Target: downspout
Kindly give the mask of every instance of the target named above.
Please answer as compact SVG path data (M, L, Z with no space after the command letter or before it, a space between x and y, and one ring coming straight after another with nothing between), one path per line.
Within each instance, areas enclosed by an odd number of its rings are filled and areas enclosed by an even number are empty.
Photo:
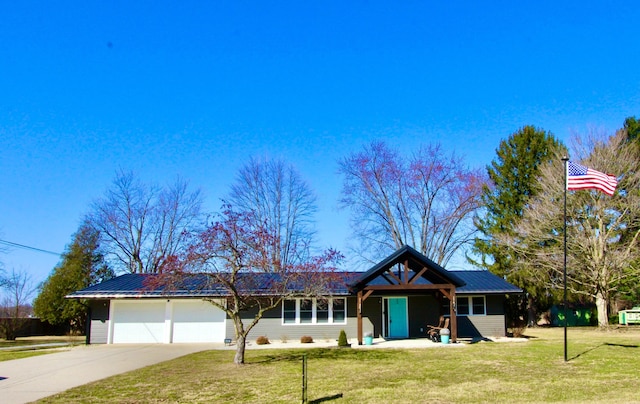
M362 309L363 297L362 290L357 291L357 335L358 345L362 345L363 341L363 330L362 313Z

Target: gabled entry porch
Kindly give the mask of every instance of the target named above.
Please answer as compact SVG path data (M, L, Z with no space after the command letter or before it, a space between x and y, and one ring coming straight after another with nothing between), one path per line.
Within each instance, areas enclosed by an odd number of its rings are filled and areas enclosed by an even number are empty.
M457 342L456 299L456 288L466 285L463 281L409 246L404 246L360 276L352 283L351 289L357 296L357 336L359 345L363 340L363 316L366 315L374 329L374 333L387 338L404 338L424 336L427 324L436 324L440 315L448 315L450 320L451 341Z

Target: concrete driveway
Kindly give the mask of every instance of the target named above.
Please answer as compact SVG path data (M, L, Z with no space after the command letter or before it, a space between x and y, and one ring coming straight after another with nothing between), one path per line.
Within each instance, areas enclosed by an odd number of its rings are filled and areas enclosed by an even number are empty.
M111 345L78 346L65 351L22 359L0 362L0 402L9 404L26 403L61 392L68 389L101 379L172 359L195 352L218 348L217 344L117 344Z

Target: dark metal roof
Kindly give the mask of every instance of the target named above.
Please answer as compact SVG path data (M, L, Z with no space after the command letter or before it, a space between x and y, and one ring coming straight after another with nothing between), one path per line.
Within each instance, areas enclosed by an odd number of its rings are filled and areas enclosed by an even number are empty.
M204 274L191 274L181 277L179 282L174 282L169 286L157 281L159 275L147 274L125 274L67 295L67 298L94 299L124 298L173 297L222 297L230 295L222 284L213 282L211 277ZM279 277L275 274L263 273L247 273L239 275L236 287L245 293L256 295L273 295L273 285L279 281ZM347 285L354 276L354 272L336 272L335 280L328 285L330 295L349 295ZM292 281L287 290L295 293L304 289Z
M432 283L436 284L449 283L459 287L464 285L465 281L428 258L411 247L407 245L405 245L374 266L354 280L352 285L355 289L359 289L366 285L377 282L374 280L387 270L397 264L402 263L406 260L409 262L409 267L415 272L419 271L426 266L430 270L424 273L422 283Z
M163 287L152 287L151 284L155 276L150 274L125 274L75 292L67 296L69 298L105 298L128 297L154 297L171 295L187 297L204 296L221 296L221 291L212 289L205 290L201 287L186 288L179 290L171 290L170 292Z
M502 278L486 270L468 270L466 271L452 271L460 278L466 282L466 285L456 289L456 293L461 294L497 294L522 293L523 290L511 284Z

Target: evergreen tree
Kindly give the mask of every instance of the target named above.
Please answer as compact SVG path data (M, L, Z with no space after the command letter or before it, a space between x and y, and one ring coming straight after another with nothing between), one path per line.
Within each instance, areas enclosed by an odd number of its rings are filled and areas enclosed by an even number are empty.
M514 271L514 257L512 251L496 239L498 235L510 232L514 225L521 217L528 200L539 191L538 177L541 165L553 158L557 152L567 149L551 133L532 126L525 126L501 142L496 157L487 168L490 184L484 186L482 197L484 208L483 214L476 217L475 224L482 236L475 240L473 251L479 259L475 260L470 257L471 262L490 271L527 291L531 299L542 294L540 289L530 281L523 271ZM529 301L530 324L534 317L532 301Z
M636 142L640 141L640 122L634 117L629 117L625 120L623 129L627 132L627 138Z
M65 299L66 295L113 277L113 271L108 267L100 250L99 241L99 233L86 223L81 226L63 255L62 260L54 269L52 273L42 285L39 294L34 301L34 312L37 316L53 325L68 325L72 331L83 332L86 322L86 307L83 303L76 300Z
M620 308L636 306L640 301L640 279L636 276L631 276L625 277L618 289L618 296L615 297L622 300L618 302L618 307L614 307L614 313ZM636 161L640 162L640 121L633 117L626 118L622 129L626 134L627 140L636 144L635 150L637 157ZM640 190L628 186L623 176L618 188L623 190L624 193L632 193L639 194ZM633 237L638 228L627 227L621 236L621 241L625 242ZM630 274L638 273L633 269L639 267L640 262L633 262L627 270ZM639 166L634 170L640 170Z

